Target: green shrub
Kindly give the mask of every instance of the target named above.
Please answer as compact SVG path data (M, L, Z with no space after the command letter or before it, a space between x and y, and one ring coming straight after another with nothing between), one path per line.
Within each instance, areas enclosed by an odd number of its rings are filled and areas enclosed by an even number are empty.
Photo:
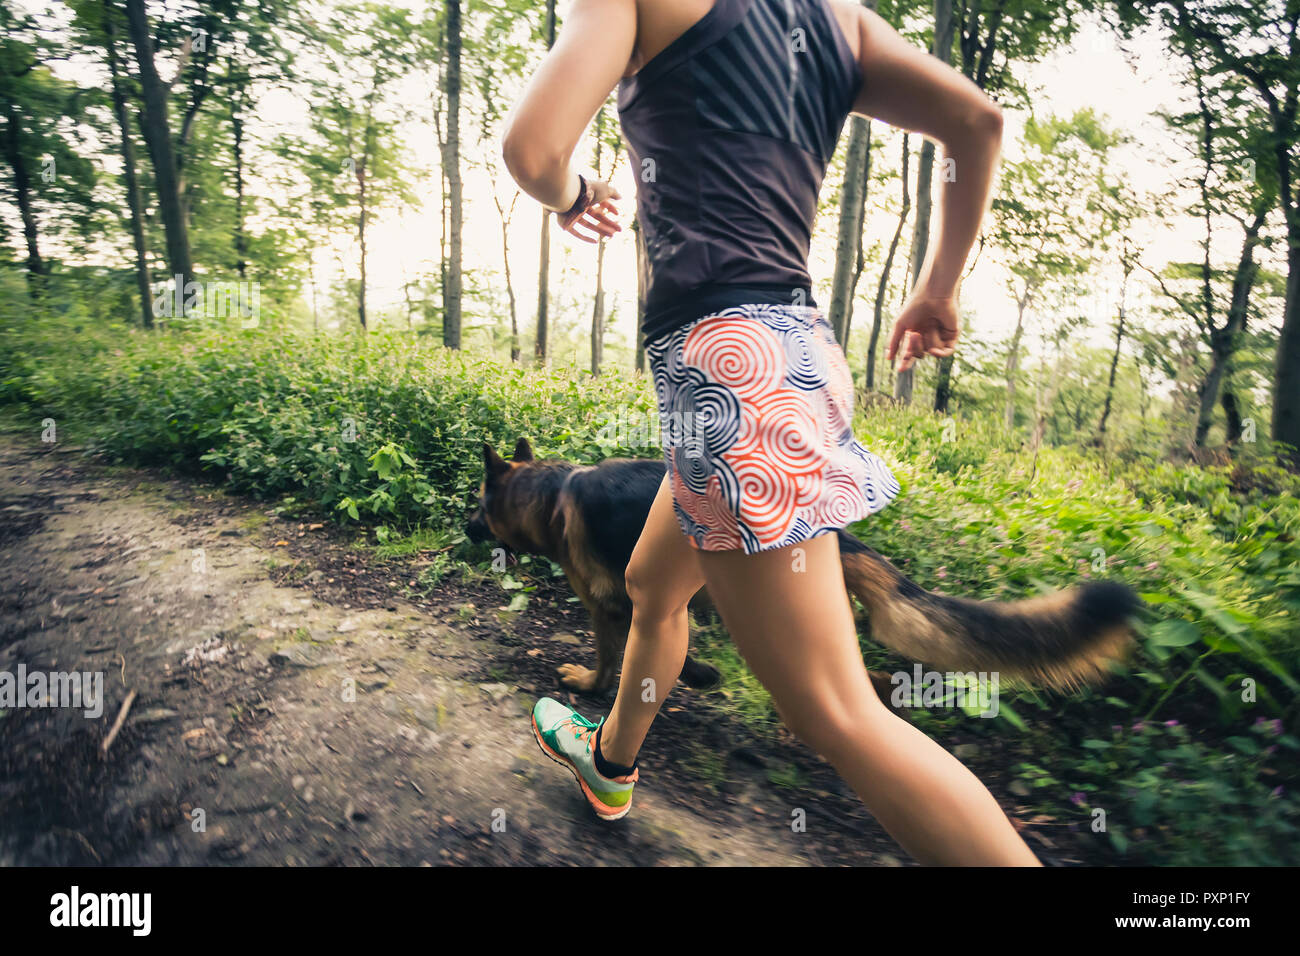
M1075 829L1106 839L1120 856L1133 863L1176 862L1181 865L1294 865L1300 861L1300 796L1295 789L1295 762L1300 740L1282 730L1281 721L1258 719L1246 733L1228 736L1225 747L1210 746L1177 721L1115 726L1109 739L1085 739L1082 759L1069 768L1062 782L1035 764L1021 764L1020 777L1036 787L1071 792L1067 809L1055 811Z

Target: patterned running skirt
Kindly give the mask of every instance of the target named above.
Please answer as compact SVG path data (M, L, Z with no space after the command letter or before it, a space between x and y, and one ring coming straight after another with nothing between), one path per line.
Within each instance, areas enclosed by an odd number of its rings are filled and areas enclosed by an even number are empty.
M851 430L854 396L850 370L828 322L816 307L782 305L742 305L702 317L646 346L656 389L662 438L676 514L685 534L701 551L742 550L747 553L788 546L834 531L882 509L901 489L886 463L856 441Z

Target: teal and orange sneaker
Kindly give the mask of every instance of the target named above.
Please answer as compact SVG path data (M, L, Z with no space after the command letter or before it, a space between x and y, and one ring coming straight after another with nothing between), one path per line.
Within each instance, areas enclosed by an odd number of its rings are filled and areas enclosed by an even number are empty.
M601 820L618 820L630 811L634 786L640 775L636 768L629 775L612 779L600 774L595 767L594 752L595 733L603 721L592 723L571 708L551 698L541 698L532 710L533 731L542 751L553 760L569 768L577 780L584 795Z

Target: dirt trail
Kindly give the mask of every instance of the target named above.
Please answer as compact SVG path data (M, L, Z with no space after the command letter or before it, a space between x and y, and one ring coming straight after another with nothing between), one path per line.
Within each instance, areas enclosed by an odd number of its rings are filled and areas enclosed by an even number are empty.
M188 483L92 464L75 447L27 445L0 437L0 670L102 672L104 713L93 719L72 708L14 708L0 716L0 865L19 864L683 864L785 865L828 862L825 846L839 846L834 862L896 862L883 835L862 815L851 853L840 833L815 838L791 831L789 807L801 803L752 772L740 783L742 798L701 801L699 788L671 786L648 773L631 816L616 825L593 820L568 774L543 758L525 720L536 693L555 690L502 683L484 668L502 653L491 628L463 623L466 595L449 585L423 607L399 598L351 599L345 587L320 590L358 570L316 570L294 585L277 582L274 566L303 533L266 520L266 507ZM126 723L104 757L101 742L129 691L137 692ZM689 722L668 720L661 739L691 733ZM578 649L551 642L555 658Z

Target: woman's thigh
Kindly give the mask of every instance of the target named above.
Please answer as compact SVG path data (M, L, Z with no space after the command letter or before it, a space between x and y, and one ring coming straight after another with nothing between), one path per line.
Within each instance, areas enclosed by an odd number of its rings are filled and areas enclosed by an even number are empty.
M710 594L732 639L756 677L767 687L782 717L800 736L827 722L851 723L885 710L869 681L861 656L852 609L845 589L836 535L828 534L788 547L747 555L737 551L700 552L699 558Z

